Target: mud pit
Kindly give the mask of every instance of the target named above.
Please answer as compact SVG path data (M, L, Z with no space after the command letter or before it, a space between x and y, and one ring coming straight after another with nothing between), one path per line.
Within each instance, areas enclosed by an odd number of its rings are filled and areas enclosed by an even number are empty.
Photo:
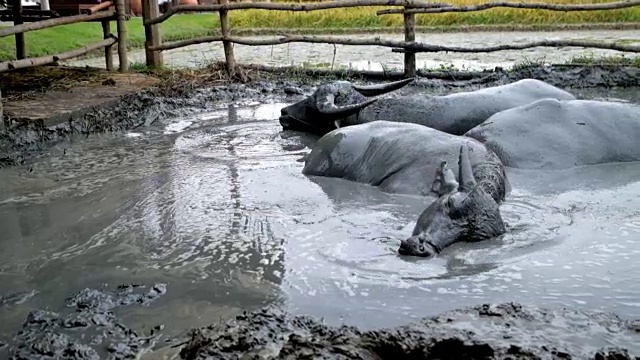
M28 159L23 165L4 168L0 173L0 228L3 251L0 255L0 341L4 352L16 356L49 335L39 327L27 337L17 331L33 329L33 311L74 312L74 294L99 291L119 300L118 284L144 284L140 298L156 284L166 284L166 294L141 306L106 307L113 315L105 326L92 325L92 331L104 335L103 342L92 342L83 329L63 329L68 317L59 316L37 324L53 322L50 332L67 336L58 348L86 349L74 352L76 358L125 358L107 345L115 343L123 353L178 344L187 339L189 329L233 318L242 311L275 306L250 322L240 315L239 321L255 330L244 340L226 328L229 343L217 348L190 343L187 349L224 354L230 359L253 338L270 331L278 338L296 327L312 328L315 338L288 338L309 354L336 351L336 342L347 341L346 356L368 351L381 357L391 356L377 352L375 342L400 344L407 355L439 330L437 344L449 336L480 344L475 359L488 354L484 341L496 355L509 356L511 345L545 357L569 352L577 358L590 357L608 344L625 348L634 356L640 356L637 324L607 315L526 307L514 312L504 306L490 310L504 313L498 325L479 315L483 307L439 316L454 319L448 326L416 325L412 329L366 332L381 327L393 327L463 307L512 301L542 307L568 306L584 309L614 311L624 319L640 319L640 268L634 260L640 252L640 180L640 163L627 163L551 172L510 171L513 192L501 208L510 230L507 236L480 244L456 244L432 260L398 258L395 252L399 240L409 233L417 215L425 206L424 199L384 194L372 188L335 179L302 177L300 160L314 139L281 131L276 119L283 104L295 101L314 84L269 82L198 90L191 98L162 98L147 94L134 94L114 109L96 111L89 119L71 125L87 134L67 136L69 129L18 129L5 136L8 159ZM582 73L575 84L632 84L640 79L613 72L571 69L559 76L542 69L537 73L564 82ZM449 92L514 80L517 74L471 84L424 81L406 91ZM609 98L639 102L637 88L600 87L571 90L582 98ZM349 324L362 330L331 330L309 320L288 320L278 311L324 318L328 325ZM557 336L561 334L595 334L585 349L583 337ZM132 342L122 340L122 326L135 332ZM502 341L506 327L514 328L514 342ZM207 331L201 338L223 336L222 327ZM119 132L87 135L99 129L124 129ZM463 331L478 325L477 338ZM81 316L94 319L94 309Z

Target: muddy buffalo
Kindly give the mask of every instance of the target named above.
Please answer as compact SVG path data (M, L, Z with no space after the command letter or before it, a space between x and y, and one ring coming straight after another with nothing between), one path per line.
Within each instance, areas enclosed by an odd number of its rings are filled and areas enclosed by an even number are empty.
M400 96L377 96L390 93L409 84L412 78L381 85L359 86L346 81L337 81L319 86L313 94L298 102L281 109L280 123L284 130L294 130L323 135L334 129L379 120L413 123L422 125L455 135L461 135L478 125L496 113L546 98L561 100L572 100L576 99L572 94L544 82L533 79L524 79L509 84L491 87L473 91L456 93L440 96L431 96L423 94Z
M564 169L572 167L617 162L640 161L640 106L635 104L616 102L585 100L560 101L552 99L543 99L527 105L514 108L495 114L482 124L470 130L465 135L480 141L497 154L506 166L518 168L541 169Z
M386 192L420 195L431 195L437 197L420 216L411 237L401 243L399 253L407 255L430 256L457 241L478 241L503 234L505 230L498 204L503 201L508 191L508 184L504 168L498 157L481 143L473 139L449 134L430 128L415 124L381 121L364 124L335 130L320 138L306 158L302 174L341 178L375 186ZM447 164L459 164L451 168Z

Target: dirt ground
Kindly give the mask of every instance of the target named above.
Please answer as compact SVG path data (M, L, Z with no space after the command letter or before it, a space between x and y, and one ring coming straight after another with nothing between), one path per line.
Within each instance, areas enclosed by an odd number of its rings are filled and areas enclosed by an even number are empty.
M140 73L128 73L108 72L104 70L91 68L80 68L56 66L46 66L18 71L0 73L0 87L2 93L5 117L14 121L43 121L43 125L47 126L66 121L70 115L78 115L96 106L102 106L118 100L123 96L157 85L161 80L157 77Z

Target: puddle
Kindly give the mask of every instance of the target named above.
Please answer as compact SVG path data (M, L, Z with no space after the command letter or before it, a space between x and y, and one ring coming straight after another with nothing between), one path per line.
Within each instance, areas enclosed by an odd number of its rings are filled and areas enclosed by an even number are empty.
M640 180L640 163L617 164L555 172L510 172L513 192L501 209L510 229L505 237L481 243L453 245L433 260L409 259L395 255L399 240L407 237L429 199L385 194L372 187L341 180L303 176L301 159L314 139L282 132L277 120L282 104L238 103L187 118L163 120L133 132L91 137L59 148L32 165L32 171L20 167L3 169L0 175L0 246L0 295L13 301L0 302L0 340L8 341L31 309L61 307L68 296L86 287L114 286L130 283L167 283L167 295L148 306L122 310L129 327L147 329L163 322L169 335L184 335L188 329L229 318L239 312L278 302L293 312L323 317L329 324L346 323L367 328L395 325L463 306L490 302L513 301L543 305L576 305L614 311L625 317L640 317L640 268L635 261L640 253Z

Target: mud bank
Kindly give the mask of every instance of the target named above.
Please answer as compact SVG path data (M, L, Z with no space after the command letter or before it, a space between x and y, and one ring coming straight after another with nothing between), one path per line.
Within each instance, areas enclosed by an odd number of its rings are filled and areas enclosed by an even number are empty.
M329 327L316 319L304 316L289 316L279 309L271 307L240 315L227 323L194 330L191 339L181 350L180 354L183 359L297 359L305 358L322 359L608 359L640 359L640 321L624 320L613 314L600 312L587 312L566 308L548 309L525 306L516 303L492 304L486 304L470 308L451 311L401 327L363 332L353 327Z
M234 84L185 90L183 86L168 88L155 87L144 91L125 96L116 101L104 106L97 106L76 114L70 114L67 120L50 126L44 125L51 120L14 122L5 130L0 133L0 168L23 163L28 159L43 153L47 147L65 140L71 140L94 134L134 129L143 126L149 126L159 119L189 115L206 109L213 104L221 102L230 102L242 99L264 99L278 92L285 96L284 89L295 87L295 92L302 92L300 82L276 81L278 82L254 82L250 84Z
M126 130L149 125L159 119L191 114L209 108L212 104L250 98L260 102L271 98L285 98L313 91L314 86L328 79L318 77L329 76L341 78L363 78L357 73L325 73L321 71L298 73L299 78L292 80L270 80L254 81L244 84L235 83L185 90L184 86L166 88L154 87L145 91L126 96L111 104L93 108L76 115L70 115L67 120L48 126L49 121L14 122L0 133L0 167L22 164L27 160L42 153L49 146L64 140L99 133ZM424 89L433 95L449 91L453 88L459 91L502 84L525 78L535 78L566 89L628 87L640 87L640 68L615 66L572 66L555 65L522 67L508 71L498 68L491 71L471 72L420 72L418 81L406 91ZM385 78L401 77L402 74L388 73ZM380 78L380 74L367 74L369 78Z
M555 66L524 66L512 71L506 71L500 68L491 71L470 73L466 79L472 84L484 84L488 87L512 82L526 78L538 79L558 87L569 89L627 87L640 87L640 68L632 67L606 66L607 65L597 66L553 65ZM464 79L466 74L460 72L458 76ZM427 72L421 76L430 76ZM457 74L452 74L454 81Z
M156 344L163 336L156 330L161 330L162 326L157 326L148 334L139 334L126 326L118 319L114 312L120 306L145 305L157 299L166 292L166 285L157 284L150 287L134 284L120 286L114 291L103 291L87 288L67 299L67 308L59 312L40 310L32 311L25 320L22 328L13 339L8 340L9 345L0 343L0 357L13 360L33 359L134 359Z

